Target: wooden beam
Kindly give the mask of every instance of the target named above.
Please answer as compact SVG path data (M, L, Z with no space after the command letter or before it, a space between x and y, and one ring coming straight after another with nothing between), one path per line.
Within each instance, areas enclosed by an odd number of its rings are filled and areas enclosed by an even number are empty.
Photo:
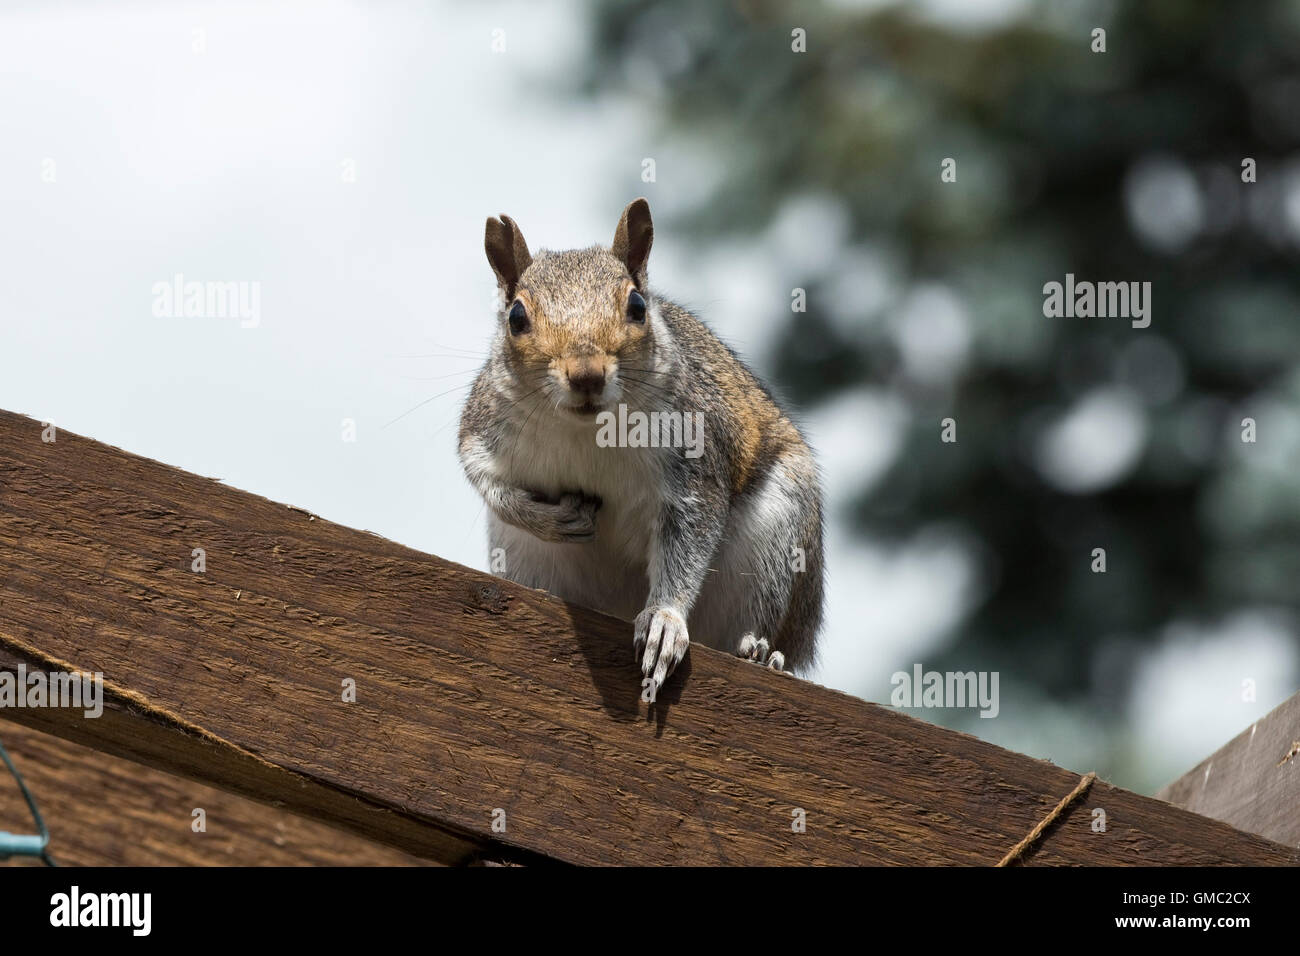
M419 865L427 861L280 809L257 803L212 787L110 756L7 720L0 720L0 738L33 794L52 836L50 851L59 865L86 866L238 865L243 866L376 866ZM28 806L5 770L0 766L0 831L34 833ZM194 809L204 810L204 830L196 833L192 826ZM12 864L44 865L32 858L13 858Z
M477 851L586 864L994 864L1074 788L1078 774L698 646L650 707L642 702L628 624L65 432L46 444L38 422L0 411L0 641L9 665L102 671L110 701L98 720L69 709L11 710L10 719L330 822L444 862L460 862ZM1297 864L1300 854L1254 836L1099 782L1057 820L1022 859L1043 864ZM1093 807L1106 810L1106 832L1092 832ZM345 680L356 681L356 703L341 700ZM191 570L195 548L206 554L205 573Z
M1300 748L1300 694L1291 697L1187 773L1158 792L1157 797L1194 812L1292 847L1300 846Z

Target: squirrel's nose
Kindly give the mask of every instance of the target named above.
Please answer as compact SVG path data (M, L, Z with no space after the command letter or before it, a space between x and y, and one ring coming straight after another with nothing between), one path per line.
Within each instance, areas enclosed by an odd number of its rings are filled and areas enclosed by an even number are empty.
M576 392L582 393L590 397L596 397L603 391L606 379L603 370L589 367L568 376L569 387Z

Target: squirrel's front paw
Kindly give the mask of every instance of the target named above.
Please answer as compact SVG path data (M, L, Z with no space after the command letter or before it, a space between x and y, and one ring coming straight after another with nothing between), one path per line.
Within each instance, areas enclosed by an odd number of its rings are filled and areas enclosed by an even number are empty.
M578 493L565 493L555 502L534 499L530 502L527 529L539 539L554 542L578 542L594 540L596 513L602 501L598 498Z
M652 678L655 689L659 688L683 658L688 648L689 640L686 621L679 611L670 607L648 607L639 614L635 620L634 641L634 656L641 660L643 676Z

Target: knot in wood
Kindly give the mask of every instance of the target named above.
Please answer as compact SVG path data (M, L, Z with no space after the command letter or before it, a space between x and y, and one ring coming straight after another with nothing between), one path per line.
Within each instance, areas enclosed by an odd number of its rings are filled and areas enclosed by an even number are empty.
M507 610L509 599L496 584L488 582L470 584L468 589L469 599L467 611L472 613L476 610L482 610L494 614L502 614Z

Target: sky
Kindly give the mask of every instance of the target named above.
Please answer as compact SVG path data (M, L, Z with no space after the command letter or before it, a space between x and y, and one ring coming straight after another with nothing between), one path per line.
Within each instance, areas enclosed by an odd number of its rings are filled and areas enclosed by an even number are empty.
M0 406L478 569L487 565L483 506L461 474L455 455L456 423L465 391L489 344L495 284L481 248L484 218L504 212L516 219L533 247L563 248L610 242L622 206L639 194L649 197L658 226L649 270L653 287L693 306L742 354L761 356L773 332L750 321L755 303L790 298L782 269L818 252L806 237L833 234L834 197L802 197L752 240L700 250L666 225L726 173L725 163L690 144L656 141L648 101L568 100L553 93L586 45L581 4L327 3L19 3L0 10L0 112L8 148L0 152L1 254L7 308L0 320ZM891 549L850 536L841 516L846 502L892 462L907 422L884 391L865 387L803 417L827 477L829 593L818 682L887 702L890 673L944 644L974 598L965 541L936 532ZM1159 754L1168 776L1188 768L1286 696L1288 674L1264 676L1255 705L1208 714L1197 703L1222 680L1225 649L1245 647L1267 664L1281 653L1267 621L1241 619L1227 636L1172 632L1140 688L1133 748ZM1041 710L987 725L990 739L1079 768L1095 755L1071 712ZM192 317L158 308L158 288L176 278L245 283L258 289L258 318ZM950 360L932 344L960 330L960 313L941 287L914 291L900 308L899 344L923 363ZM1042 713L1056 714L1064 745L1046 742ZM658 160L654 184L640 178L645 155Z

